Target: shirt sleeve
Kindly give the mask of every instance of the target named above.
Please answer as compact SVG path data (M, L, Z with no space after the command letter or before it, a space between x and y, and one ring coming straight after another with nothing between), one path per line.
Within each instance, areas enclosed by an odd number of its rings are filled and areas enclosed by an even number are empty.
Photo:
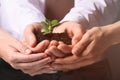
M1 0L2 17L1 20L2 24L6 30L7 30L15 35L16 34L21 35L23 33L24 29L26 26L26 25L30 24L34 22L40 22L44 20L45 20L44 11L44 1L42 0Z
M74 6L67 15L63 18L61 22L66 21L74 21L82 24L84 27L89 28L95 26L100 26L112 23L115 21L116 21L116 20L118 16L120 3L120 0L75 0Z

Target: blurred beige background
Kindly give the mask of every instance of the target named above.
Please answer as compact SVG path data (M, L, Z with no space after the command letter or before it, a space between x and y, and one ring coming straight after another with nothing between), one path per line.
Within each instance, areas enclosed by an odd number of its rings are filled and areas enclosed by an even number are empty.
M113 80L120 80L120 44L116 45L115 45L111 47L106 51L108 59L109 59L111 70L112 70Z

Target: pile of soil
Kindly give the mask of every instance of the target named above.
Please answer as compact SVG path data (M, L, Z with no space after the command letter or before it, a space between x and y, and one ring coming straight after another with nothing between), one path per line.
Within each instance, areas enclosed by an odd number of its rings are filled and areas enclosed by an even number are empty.
M41 33L36 33L36 35L38 43L44 40L50 40L48 41L54 40L61 41L68 45L72 44L71 43L71 39L66 32L64 33L52 33L44 35Z

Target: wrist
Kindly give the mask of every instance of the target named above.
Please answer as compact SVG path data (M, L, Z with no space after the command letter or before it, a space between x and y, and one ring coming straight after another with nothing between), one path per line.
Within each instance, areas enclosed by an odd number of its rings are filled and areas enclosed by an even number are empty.
M120 26L117 24L116 23L108 25L102 28L104 28L105 35L108 35L106 37L108 40L110 46L113 45L120 43L120 35L119 37L120 33Z
M112 29L113 38L114 40L114 44L119 44L120 42L120 21L118 22L117 22L113 24L112 25L111 29Z

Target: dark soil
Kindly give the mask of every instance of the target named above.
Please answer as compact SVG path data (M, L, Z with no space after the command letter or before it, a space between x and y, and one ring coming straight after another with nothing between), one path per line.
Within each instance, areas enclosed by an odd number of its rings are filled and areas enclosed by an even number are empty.
M68 45L72 44L71 43L71 38L66 34L68 33L52 33L44 35L41 33L38 34L38 32L36 35L38 43L44 40L51 40L49 41L54 40L61 41Z

